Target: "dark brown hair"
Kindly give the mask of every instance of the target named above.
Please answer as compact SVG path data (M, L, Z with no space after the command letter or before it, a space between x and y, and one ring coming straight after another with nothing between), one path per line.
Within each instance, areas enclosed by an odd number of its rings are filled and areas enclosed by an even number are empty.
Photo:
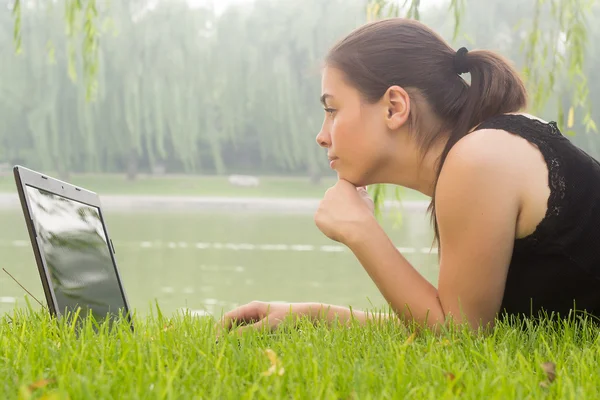
M488 118L501 114L517 112L526 106L527 98L526 89L514 68L501 56L489 51L481 50L466 52L453 50L442 37L418 21L400 18L390 18L366 24L356 29L332 48L325 59L326 64L341 70L350 84L360 92L365 101L375 103L382 97L390 86L397 85L402 87L408 92L414 106L409 122L417 131L417 140L423 156L443 133L447 133L448 141L437 164L435 187L444 162L451 148L475 127ZM428 121L419 121L418 108L427 107L439 120L433 124ZM429 208L435 231L435 241L439 243L439 233L435 211L435 188ZM459 74L466 71L470 73L471 81L470 86ZM428 129L421 128L429 124Z

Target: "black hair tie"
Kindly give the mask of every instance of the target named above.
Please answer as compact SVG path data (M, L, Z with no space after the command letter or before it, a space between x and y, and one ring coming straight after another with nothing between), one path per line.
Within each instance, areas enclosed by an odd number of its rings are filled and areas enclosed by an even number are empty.
M454 69L457 74L459 74L468 73L469 71L468 61L466 56L468 52L468 48L462 47L456 52L454 59Z

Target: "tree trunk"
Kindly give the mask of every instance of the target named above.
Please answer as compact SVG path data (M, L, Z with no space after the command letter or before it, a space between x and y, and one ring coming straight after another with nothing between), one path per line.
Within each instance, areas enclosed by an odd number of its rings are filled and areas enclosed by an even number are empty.
M321 182L322 175L319 169L314 163L310 163L308 168L309 172L309 175L311 184L315 185L319 185Z
M138 172L138 164L137 155L135 150L131 150L127 161L127 174L126 176L128 181L133 181L136 179Z
M63 181L65 182L69 182L70 178L70 172L67 170L63 168L60 168L59 172L58 170L58 178Z
M69 169L66 165L66 164L65 160L58 158L54 158L55 162L54 163L58 177L58 179L59 179L63 181L68 182L70 177L70 173Z

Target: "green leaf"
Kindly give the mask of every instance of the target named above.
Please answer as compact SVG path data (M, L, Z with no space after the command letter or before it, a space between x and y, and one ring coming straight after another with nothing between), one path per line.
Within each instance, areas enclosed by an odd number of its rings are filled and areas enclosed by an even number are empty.
M17 54L22 54L22 47L21 24L21 0L15 0L13 6L12 13L15 19L14 27L13 32L13 37L15 45L15 50Z

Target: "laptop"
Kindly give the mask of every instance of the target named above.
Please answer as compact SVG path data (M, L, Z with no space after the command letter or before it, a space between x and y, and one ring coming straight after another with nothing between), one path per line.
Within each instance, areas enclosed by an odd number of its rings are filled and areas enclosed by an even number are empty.
M15 166L13 170L18 192L47 303L50 313L57 318L78 314L82 319L90 313L99 324L108 319L113 320L120 316L127 319L133 329L129 305L123 286L115 258L115 250L104 220L99 197L96 193L73 185L21 166Z

